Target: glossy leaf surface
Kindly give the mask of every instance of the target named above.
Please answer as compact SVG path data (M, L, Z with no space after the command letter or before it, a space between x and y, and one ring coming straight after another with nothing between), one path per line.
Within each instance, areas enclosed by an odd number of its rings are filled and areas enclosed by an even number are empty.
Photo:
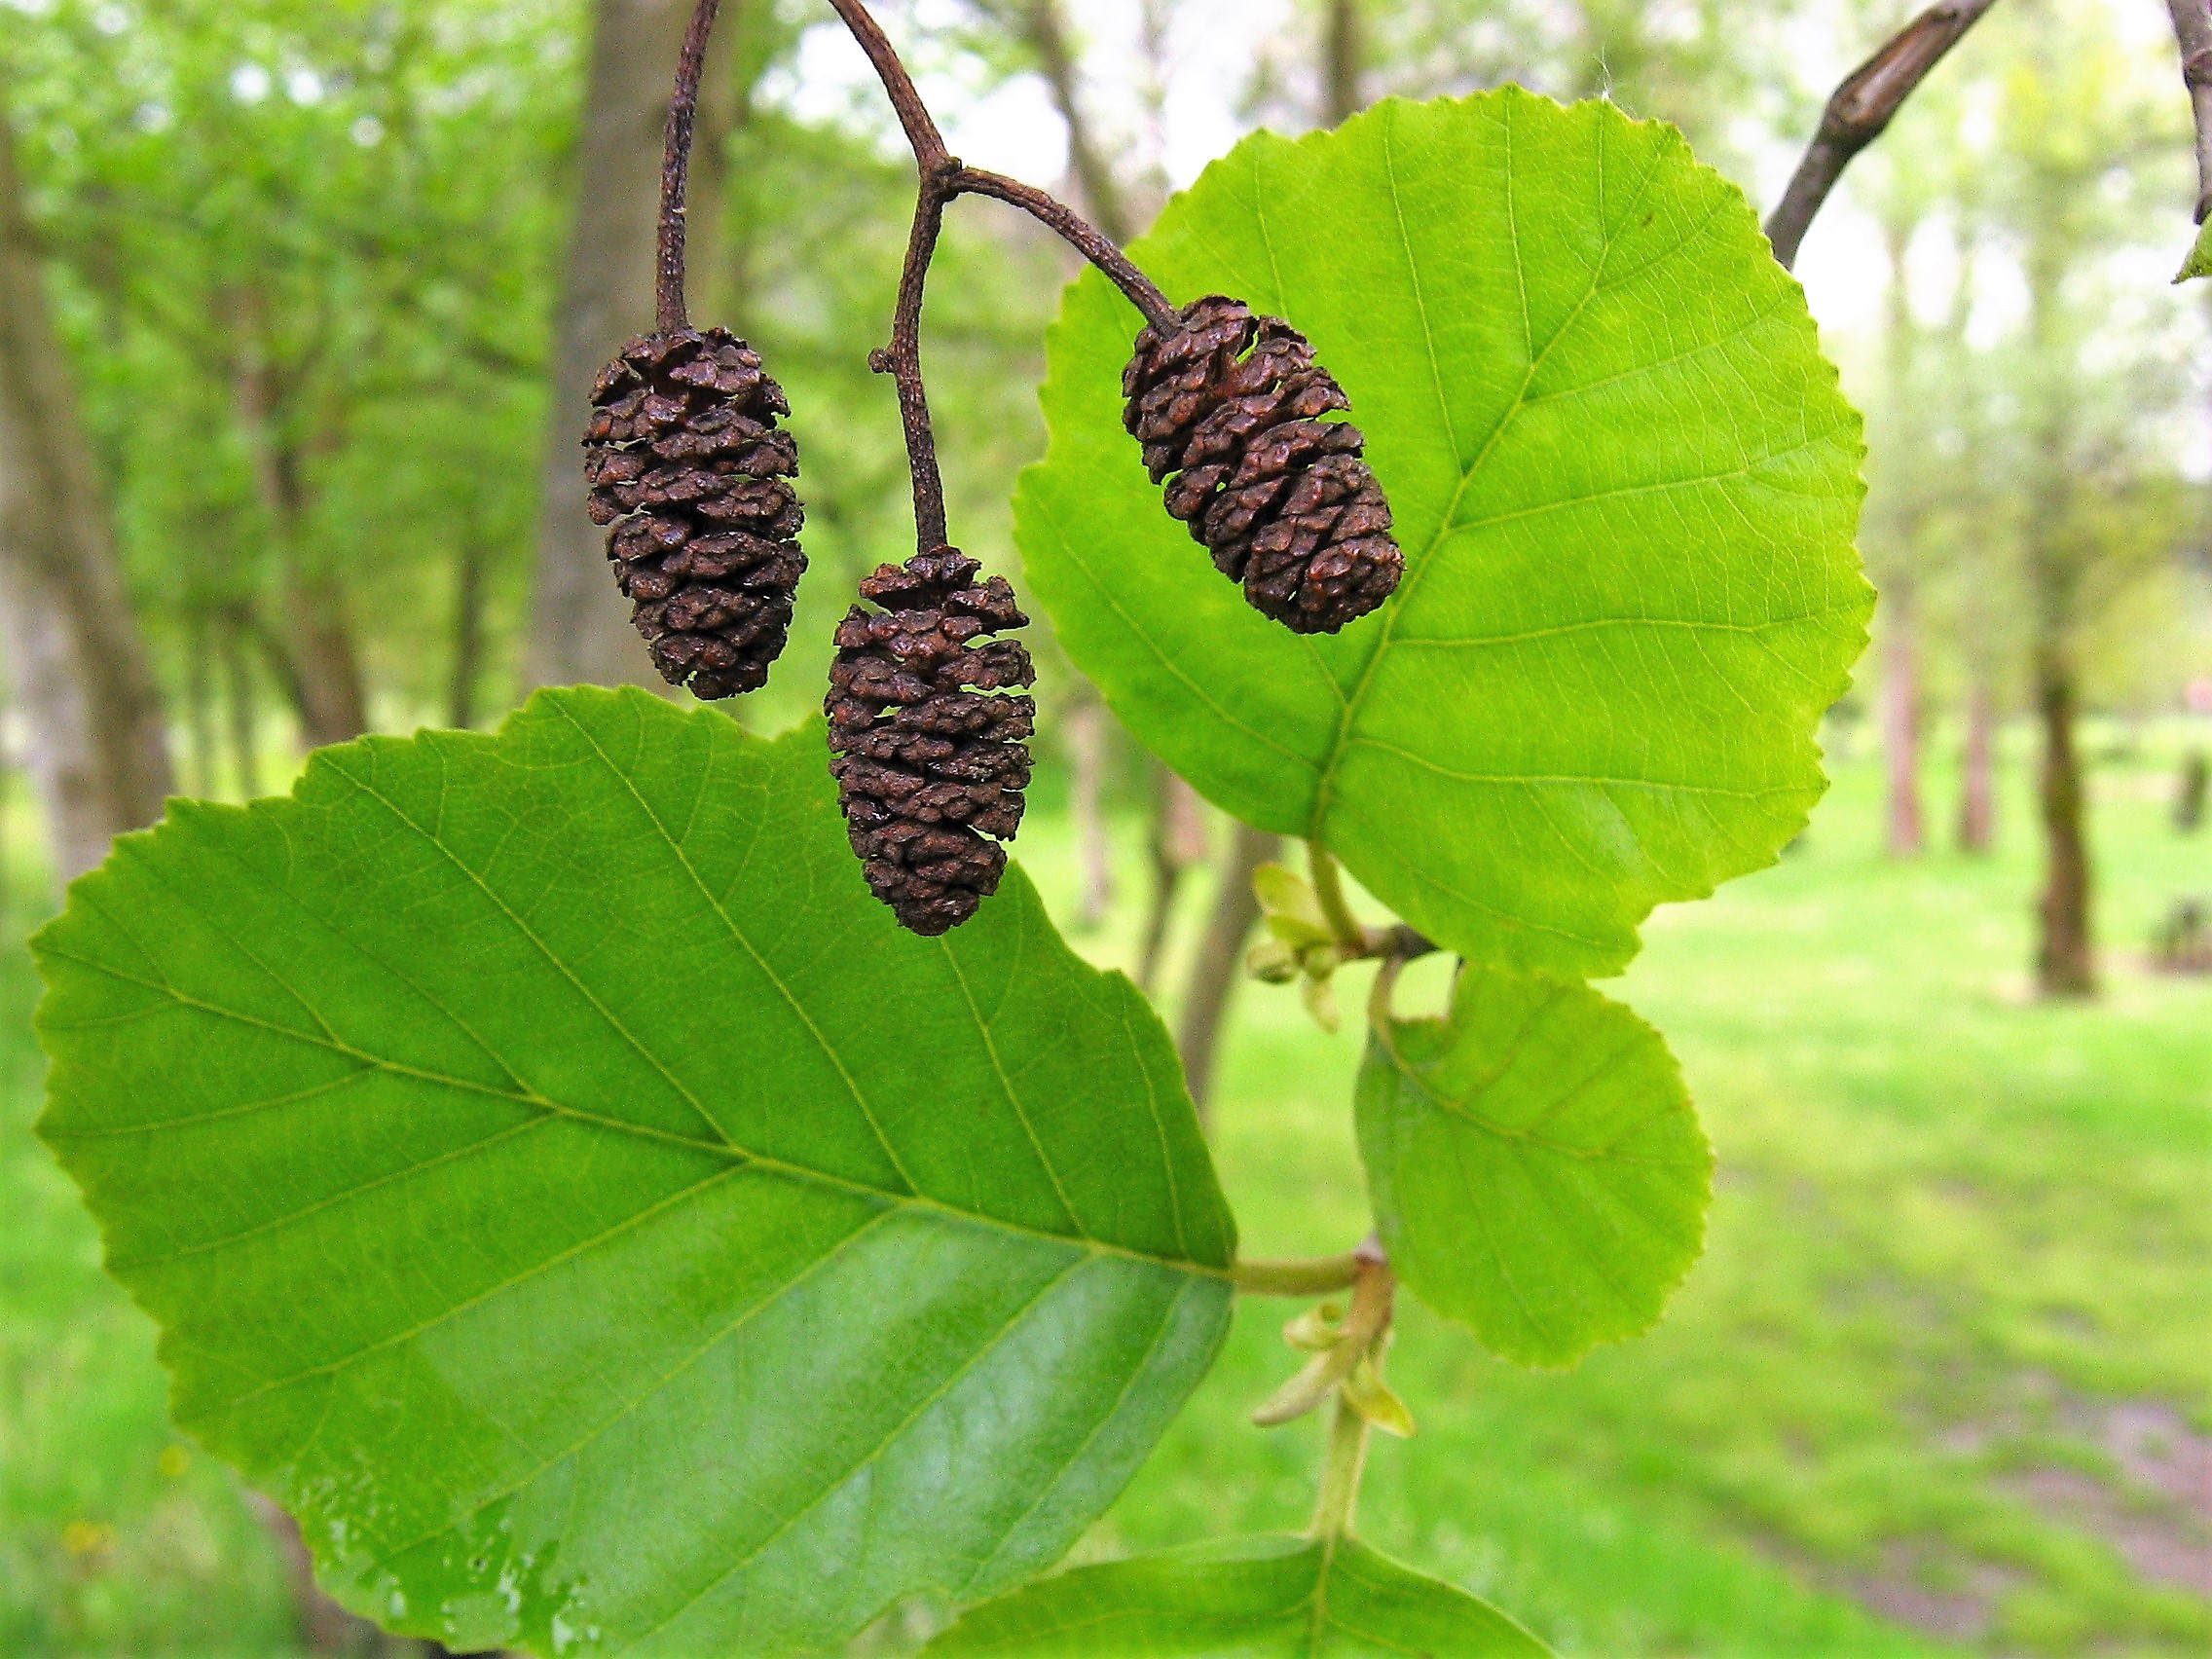
M1351 1538L1330 1545L1305 1538L1262 1537L1075 1569L973 1611L926 1650L935 1659L1379 1659L1405 1654L1449 1655L1456 1659L1532 1659L1550 1650L1503 1614L1463 1591L1409 1570Z
M1450 1017L1392 1022L1389 1042L1371 1040L1357 1088L1357 1128L1379 1230L1401 1279L1435 1309L1471 1327L1493 1351L1526 1364L1567 1364L1598 1345L1648 1330L1701 1251L1714 1161L1676 1063L1660 1036L1632 1012L1583 985L1470 966L1460 977Z
M1748 203L1671 130L1595 102L1565 108L1513 88L1464 100L1384 103L1330 134L1249 137L1170 205L1137 253L1177 301L1226 291L1305 330L1346 389L1394 511L1408 573L1388 606L1335 637L1299 638L1254 612L1162 506L1122 424L1120 383L1139 319L1101 277L1075 283L1051 340L1049 459L1023 476L1016 526L1030 577L1071 654L1140 738L1217 803L1262 828L1324 841L1375 894L1434 940L1473 958L1583 977L1624 966L1648 910L1772 862L1825 788L1812 734L1862 646L1870 600L1854 548L1862 443L1794 280L1777 266Z
M1061 943L1018 867L975 922L941 941L904 935L868 892L843 839L818 725L772 744L644 693L542 692L495 738L450 733L363 741L317 755L292 797L241 809L178 803L162 829L127 839L38 940L53 1076L44 1132L88 1193L116 1272L161 1323L179 1422L301 1514L328 1584L358 1610L462 1650L770 1654L835 1641L906 1593L993 1594L1048 1566L1113 1498L1207 1366L1226 1327L1234 1235L1164 1032L1127 981L1088 968Z

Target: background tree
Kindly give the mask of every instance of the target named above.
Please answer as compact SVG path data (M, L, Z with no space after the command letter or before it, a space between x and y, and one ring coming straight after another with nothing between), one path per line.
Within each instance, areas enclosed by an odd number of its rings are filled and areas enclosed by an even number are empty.
M653 225L668 103L668 71L691 11L686 0L599 0L592 13L592 36L573 182L570 239L556 317L552 399L546 428L535 597L525 677L529 684L646 682L652 679L607 571L603 534L583 514L585 488L573 437L594 378L627 338L647 328L652 313ZM706 173L696 199L710 218L717 199L711 173L721 143L710 109ZM725 87L726 44L717 54L715 84Z
M2046 855L2035 963L2038 985L2046 996L2083 996L2095 991L2094 884L2083 764L2077 730L2083 690L2083 637L2097 615L2149 568L2172 558L2181 498L2174 463L2175 417L2187 388L2168 357L2117 342L2098 325L2109 313L2113 271L2103 251L2124 239L2158 179L2150 158L2180 147L2181 130L2166 104L2150 95L2119 48L2078 9L2033 0L2009 18L1994 165L2015 246L2025 302L2015 356L2018 437L2030 699L2040 738L2039 806Z
M0 101L0 608L18 706L25 718L28 764L43 808L54 877L62 883L102 861L115 834L154 821L171 786L161 702L122 578L105 496L78 411L72 374L50 321L43 274L25 218L6 105Z

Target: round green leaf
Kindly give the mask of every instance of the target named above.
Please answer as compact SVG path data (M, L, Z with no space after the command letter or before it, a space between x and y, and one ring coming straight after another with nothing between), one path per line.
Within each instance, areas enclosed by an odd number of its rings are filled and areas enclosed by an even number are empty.
M925 1650L934 1659L1001 1655L1014 1659L1392 1659L1405 1653L1469 1659L1540 1659L1550 1650L1506 1616L1467 1593L1401 1567L1355 1540L1259 1537L1070 1570L973 1611Z
M161 1324L178 1421L299 1513L330 1589L366 1615L464 1650L513 1643L552 1653L777 1653L834 1641L907 1593L992 1594L1048 1566L1109 1504L1208 1365L1227 1325L1233 1230L1164 1033L1128 981L1088 968L1063 945L1018 868L975 922L940 942L905 935L867 891L844 842L818 726L764 744L716 713L682 713L643 692L543 692L494 738L449 733L363 741L315 756L292 797L241 809L178 802L158 830L126 839L38 940L52 1099L42 1126L102 1222L111 1268Z
M1496 1353L1522 1363L1559 1365L1650 1328L1701 1251L1714 1161L1676 1062L1659 1034L1631 1012L1586 986L1470 965L1460 977L1449 1018L1391 1022L1388 1040L1372 1039L1356 1090L1356 1124L1379 1229L1399 1277L1435 1309L1469 1326Z
M1692 159L1678 132L1594 102L1567 108L1512 88L1463 100L1384 103L1329 134L1250 137L1177 199L1136 252L1176 298L1226 291L1305 330L1348 392L1407 554L1407 576L1387 607L1333 638L1299 638L1255 613L1164 509L1121 424L1120 379L1139 319L1094 274L1074 284L1051 341L1049 459L1023 475L1015 515L1028 574L1069 652L1142 740L1220 805L1256 825L1330 845L1369 889L1436 940L1473 958L1582 977L1622 968L1648 910L1772 862L1825 788L1813 732L1862 648L1871 598L1854 551L1862 442L1794 280L1780 269L1739 191Z

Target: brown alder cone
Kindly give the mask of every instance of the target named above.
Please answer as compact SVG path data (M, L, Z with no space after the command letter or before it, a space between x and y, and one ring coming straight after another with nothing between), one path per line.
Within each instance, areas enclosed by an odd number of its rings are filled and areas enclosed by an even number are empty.
M791 481L798 472L795 442L776 422L790 411L784 393L751 347L723 328L648 335L632 340L598 378L585 442L590 517L610 527L608 550L622 593L634 602L633 619L663 678L706 700L758 689L787 642L794 591L806 562L795 540L804 514Z
M1303 335L1279 318L1254 315L1242 302L1214 294L1186 307L1175 331L1146 325L1124 376L1125 427L1141 444L1153 481L1165 483L1166 509L1211 551L1216 567L1240 583L1253 608L1300 633L1333 633L1382 605L1403 574L1403 554L1391 535L1391 510L1364 457L1359 428L1322 417L1348 410L1350 402Z
M853 608L838 628L827 702L833 773L852 843L871 888L912 932L934 938L967 921L999 884L1006 863L1005 849L990 837L1012 838L1020 823L1031 763L1025 741L1034 731L1034 698L994 693L1034 683L1034 665L1020 643L984 638L1027 623L1003 576L976 585L978 564L952 547L942 547L880 569L860 583L861 595L886 608Z

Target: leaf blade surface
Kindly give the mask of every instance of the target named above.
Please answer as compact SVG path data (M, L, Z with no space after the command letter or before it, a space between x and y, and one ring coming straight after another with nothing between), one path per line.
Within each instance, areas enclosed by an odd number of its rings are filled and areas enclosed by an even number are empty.
M1018 869L975 923L942 942L913 940L869 897L845 846L817 729L762 744L716 714L683 715L642 693L542 693L494 740L454 733L369 740L317 756L293 797L241 810L178 803L163 829L126 841L38 941L54 1081L42 1130L88 1193L117 1272L162 1324L179 1420L301 1512L329 1582L363 1612L467 1647L525 1641L547 1651L784 1651L833 1641L906 1593L986 1594L1050 1563L1113 1496L1209 1362L1225 1325L1234 1234L1164 1034L1127 981L1088 969L1061 944Z
M1503 1614L1461 1590L1412 1571L1349 1537L1332 1545L1305 1538L1263 1536L1072 1569L974 1610L926 1649L934 1659L977 1659L990 1654L1038 1659L1377 1659L1407 1653L1533 1659L1550 1650Z
M1448 1018L1391 1022L1388 1041L1372 1037L1357 1086L1355 1117L1379 1231L1402 1280L1439 1312L1470 1327L1493 1351L1524 1364L1561 1365L1650 1328L1701 1251L1714 1161L1676 1062L1656 1030L1587 986L1470 965L1460 977Z
M1120 423L1119 385L1136 315L1101 278L1073 284L1051 339L1048 460L1023 475L1015 520L1030 576L1069 650L1141 738L1219 804L1259 826L1329 844L1371 890L1438 941L1478 959L1583 977L1622 967L1649 909L1771 862L1825 788L1811 732L1862 646L1870 599L1853 551L1862 445L1793 280L1776 266L1747 203L1671 130L1592 103L1568 109L1512 89L1468 99L1384 103L1331 134L1249 137L1172 204L1137 251L1172 295L1230 292L1301 327L1347 389L1409 560L1393 602L1335 638L1296 638L1252 612L1161 505Z

